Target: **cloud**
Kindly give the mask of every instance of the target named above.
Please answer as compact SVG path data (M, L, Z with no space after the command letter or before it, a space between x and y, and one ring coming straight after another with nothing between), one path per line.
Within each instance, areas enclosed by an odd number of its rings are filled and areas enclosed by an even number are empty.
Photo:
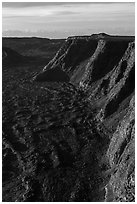
M53 4L53 6L52 7L40 6L39 3L37 7L33 6L35 7L21 7L21 6L17 8L18 7L3 7L2 13L3 17L4 18L21 17L30 17L35 16L33 17L49 16L53 15L57 17L57 16L62 15L70 15L79 14L79 11L74 8L72 9L71 10L65 7L59 7L55 5L57 4Z
M5 7L10 8L21 8L25 7L23 8L30 7L35 7L48 6L52 6L59 5L57 6L64 5L64 3L58 2L59 3L53 2L54 3L48 2L3 2L2 5L3 9L4 7L7 8Z
M61 7L59 6L66 7L71 7L80 5L84 5L87 4L85 5L93 4L92 2L2 2L2 7L5 8L25 8L30 7L28 8L33 7L54 7L56 6ZM93 3L95 4L97 3Z
M26 35L31 32L35 31L39 32L39 36L44 34L39 31L44 29L49 36L55 31L54 36L57 34L63 36L77 34L77 35L82 34L89 32L91 27L92 32L105 32L110 33L115 30L115 34L120 34L125 35L132 32L134 35L135 23L135 3L113 3L107 2L103 3L99 3L69 2L54 2L50 3L44 2L4 2L2 12L3 17L2 20L3 31L10 30L16 31L15 33L21 34L16 30L23 31L29 28L30 32L26 34L26 32L23 34ZM36 35L36 32L31 34Z

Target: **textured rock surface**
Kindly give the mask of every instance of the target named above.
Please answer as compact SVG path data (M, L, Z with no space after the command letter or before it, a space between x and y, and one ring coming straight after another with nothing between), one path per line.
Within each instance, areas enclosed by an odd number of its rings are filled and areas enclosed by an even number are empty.
M115 169L106 188L110 190L107 191L106 199L107 201L111 201L120 202L118 201L126 202L130 202L135 201L135 188L134 190L135 184L135 132L135 122L134 97L133 97L130 102L129 108L128 111L118 126L117 129L113 135L108 149L107 155L109 159L111 167Z
M13 80L16 75L11 79L10 83L4 83L3 106L3 176L3 201L63 201L92 201L134 201L135 197L134 192L135 185L134 178L134 124L135 120L134 115L134 84L135 80L134 75L135 68L134 49L134 37L127 37L111 36L101 33L102 34L80 37L69 37L55 56L46 66L42 72L36 76L36 81L43 81L40 83L28 80L24 81ZM67 76L66 83L47 83L48 80L56 82L59 78L53 74L57 72Z
M66 42L57 53L56 55L36 78L39 82L40 80L39 76L43 76L42 80L44 80L44 75L49 69L54 70L58 66L68 74L70 78L70 82L77 86L82 88L88 95L88 97L91 102L92 106L98 114L98 118L101 120L106 119L106 124L109 120L109 128L115 129L118 123L119 123L119 119L117 120L114 115L117 112L122 112L121 116L125 114L125 110L128 105L134 91L135 77L135 50L134 37L128 37L110 36L102 33L100 34L94 34L90 36L78 37L69 37Z
M100 162L100 156L105 148L107 143L107 139L104 133L101 132L101 128L97 128L85 96L83 92L75 89L72 85L53 85L53 93L51 89L36 87L33 84L31 89L23 91L20 87L13 90L16 97L11 99L9 94L7 102L9 104L4 103L7 108L3 107L4 111L3 118L3 158L4 166L3 170L4 174L3 191L3 201L87 201L104 200L105 188L99 188L99 185L104 185L105 181L105 177L102 174L102 170L107 168L105 161ZM9 162L9 158L12 158L12 162ZM98 192L101 195L98 197Z

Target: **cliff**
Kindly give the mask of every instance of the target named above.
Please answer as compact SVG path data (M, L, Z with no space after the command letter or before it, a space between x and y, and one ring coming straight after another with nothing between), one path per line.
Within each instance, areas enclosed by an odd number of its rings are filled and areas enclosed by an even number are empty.
M111 166L114 170L109 181L109 182L106 187L106 201L125 202L133 202L135 198L135 119L134 98L133 96L130 102L129 107L129 108L123 119L118 126L111 140L107 153L110 163Z
M81 87L85 91L88 93L88 97L91 101L92 105L97 112L101 108L99 119L108 117L117 111L124 100L131 96L134 90L135 76L134 78L135 66L135 54L134 37L118 36L110 36L101 32L100 34L94 34L90 36L76 37L69 37L61 48L57 53L53 59L46 65L41 73L37 75L35 79L38 81L44 81L44 76L47 72L49 70L53 71L60 67L60 69L64 71L68 75L70 79L69 81L77 87Z
M135 155L134 142L134 125L135 121L134 114L135 48L134 37L118 36L110 36L104 33L87 36L79 36L69 37L50 62L44 68L41 72L34 77L34 81L24 81L19 79L15 84L12 83L11 89L7 86L3 103L3 181L3 201L12 202L18 201L29 202L72 202L123 201L130 202L135 200L134 192L135 188L134 171L135 163L134 159Z
M41 81L40 76L44 75L49 70L55 70L57 65L65 72L67 73L70 78L70 82L76 87L83 90L86 94L86 96L91 105L91 109L94 114L94 116L101 126L110 131L107 137L109 138L109 144L104 152L105 158L108 158L111 169L116 169L110 175L110 179L106 187L106 201L134 201L134 102L133 104L134 99L135 75L135 50L134 37L118 36L110 36L101 32L100 34L88 36L69 37L65 43L52 60L45 67L40 75L36 76L36 81Z

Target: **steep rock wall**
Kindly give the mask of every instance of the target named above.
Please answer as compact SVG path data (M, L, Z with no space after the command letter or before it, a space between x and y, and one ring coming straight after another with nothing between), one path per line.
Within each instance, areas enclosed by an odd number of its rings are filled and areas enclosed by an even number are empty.
M69 37L62 48L58 52L51 62L44 68L41 74L45 73L49 69L54 69L58 66L69 75L71 83L78 87L83 89L86 94L91 106L94 111L96 120L101 122L102 126L110 131L109 138L109 143L107 151L105 150L102 159L108 160L110 167L108 171L109 179L106 185L105 201L134 201L134 188L135 184L134 177L134 158L135 154L134 149L134 125L135 121L134 114L134 97L135 75L135 48L134 37L128 37L110 36L103 33L102 34L80 37ZM40 80L37 75L36 79Z
M125 202L131 202L135 201L135 174L134 170L135 166L135 122L134 97L133 97L130 102L129 108L128 111L118 126L117 129L113 135L108 149L107 154L112 169L114 169L109 182L106 187L106 201Z
M110 36L103 33L101 34L82 37L69 37L65 43L55 56L43 70L35 79L38 81L54 82L56 81L68 83L54 83L50 86L47 85L39 87L37 83L32 83L32 89L21 89L17 87L13 89L15 97L10 98L10 93L4 109L3 120L3 148L4 162L6 165L4 168L4 195L3 201L41 201L45 202L70 201L134 201L134 131L134 71L135 67L134 50L134 37L126 37ZM63 79L67 76L67 80Z
M49 69L54 70L59 69L64 71L69 77L69 81L77 87L81 87L87 93L93 107L99 115L100 119L104 119L107 118L115 112L117 111L121 103L133 93L134 89L134 84L135 60L134 56L135 52L134 43L134 37L114 36L110 36L101 32L100 34L95 34L88 36L69 37L66 41L62 47L57 53L53 59L44 68L42 72L34 78L38 81L46 81L46 74ZM52 72L51 70L51 75L53 75Z

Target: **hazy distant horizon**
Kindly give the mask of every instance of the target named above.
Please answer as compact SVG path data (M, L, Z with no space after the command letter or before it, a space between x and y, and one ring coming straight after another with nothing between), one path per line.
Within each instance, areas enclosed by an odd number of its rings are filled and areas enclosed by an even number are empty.
M7 36L2 35L2 38L43 38L47 39L45 38L50 39L58 39L63 40L64 39L65 40L70 37L73 37L77 36L75 37L82 36L90 36L94 34L102 34L100 33L92 33L90 34L86 35L88 34L83 35L85 34L81 35L70 35L66 37L58 38L60 37L51 37L41 36L31 35L27 35L26 36L24 35L13 36L15 35L11 36L13 35ZM135 37L135 35L122 35L112 34L104 33L111 36L116 36L123 37L121 36L126 37Z
M66 38L69 36L90 35L96 33L106 33L110 35L135 36L135 3L106 3L90 3L78 2L80 3L73 2L65 3L54 2L48 3L50 2L2 2L2 37L32 37L55 38Z

